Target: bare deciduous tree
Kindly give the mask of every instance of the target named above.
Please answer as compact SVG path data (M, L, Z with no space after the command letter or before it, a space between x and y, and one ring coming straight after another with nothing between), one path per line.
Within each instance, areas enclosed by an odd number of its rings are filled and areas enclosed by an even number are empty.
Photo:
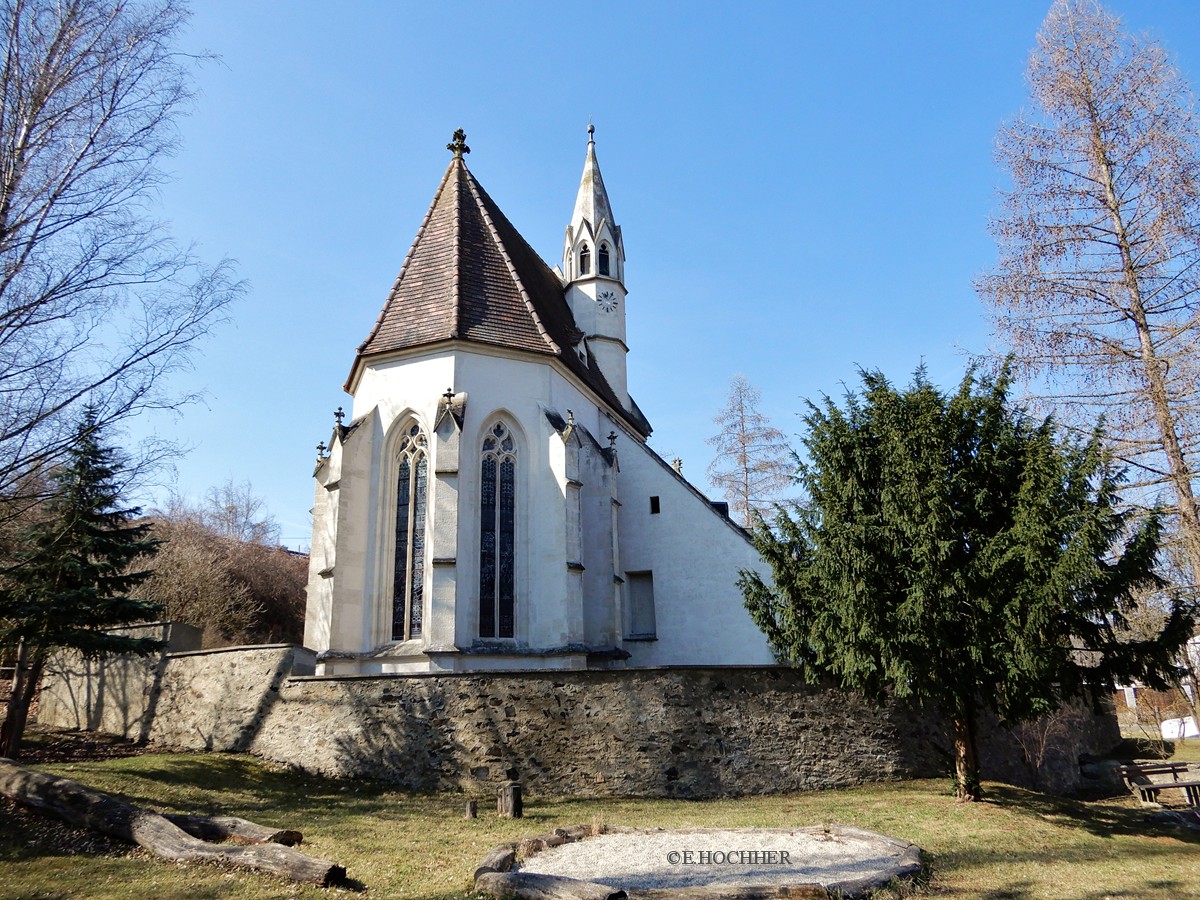
M275 545L279 539L279 526L272 516L266 513L264 501L254 493L252 486L248 481L237 483L231 478L220 486L209 488L199 512L204 524L214 532L227 538L265 545Z
M135 590L140 596L161 604L167 619L192 625L204 631L204 646L244 641L261 611L247 587L235 579L228 541L216 535L193 517L154 516L154 538L160 542L158 552L152 563L150 578Z
M707 471L711 483L723 492L736 518L745 526L752 526L755 512L769 508L771 503L779 501L791 483L795 468L793 452L782 432L771 425L769 418L757 410L762 394L740 373L732 379L726 405L712 421L721 427L717 434L706 441L716 449L714 458Z
M1014 727L1012 733L1021 749L1023 760L1029 772L1035 789L1042 791L1048 763L1056 756L1065 757L1059 761L1068 766L1078 767L1077 753L1067 753L1068 739L1082 730L1086 722L1083 708L1076 703L1063 705L1040 717L1018 723Z
M206 268L173 242L149 213L163 176L158 164L175 149L175 120L190 99L188 64L174 46L187 16L181 0L1 0L6 48L0 64L0 495L11 496L35 473L63 457L80 406L90 404L103 425L151 408L174 407L184 399L166 393L163 376L187 364L191 346L210 329L241 290L225 262Z
M302 640L308 558L277 546L278 526L248 482L238 483L231 480L208 491L203 502L195 506L175 496L166 509L156 514L154 535L161 543L152 565L150 578L138 588L139 595L163 605L167 618L203 629L205 647L234 643L297 641Z
M998 332L1009 342L1019 368L1041 382L1063 421L1090 429L1101 413L1119 455L1143 475L1135 481L1153 497L1157 485L1169 485L1193 581L1200 581L1200 516L1192 484L1195 452L1200 445L1200 306L1197 302L1200 268L1200 136L1189 89L1160 44L1124 33L1119 21L1092 0L1057 0L1044 23L1027 69L1035 111L1004 126L998 137L998 156L1013 181L991 226L1000 250L996 271L978 285L992 311Z

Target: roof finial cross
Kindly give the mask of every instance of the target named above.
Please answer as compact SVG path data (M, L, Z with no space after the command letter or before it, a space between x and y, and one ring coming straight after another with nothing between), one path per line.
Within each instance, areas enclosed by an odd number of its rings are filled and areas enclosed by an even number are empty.
M345 413L343 409L340 405L334 413L334 416L338 426L342 426Z
M471 152L465 141L465 133L463 129L459 128L453 134L452 142L446 145L447 149L452 151L455 159L461 159L464 154Z

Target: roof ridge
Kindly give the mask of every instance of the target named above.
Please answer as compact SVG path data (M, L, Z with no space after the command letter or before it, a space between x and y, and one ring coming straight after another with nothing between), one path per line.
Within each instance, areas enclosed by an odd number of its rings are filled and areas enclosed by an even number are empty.
M356 356L362 353L375 337L387 316L400 285L418 246L425 232L454 168L454 159L445 173L412 242L381 311L367 337L362 341L357 349ZM457 275L455 275L455 285L457 285Z
M457 169L457 176L454 180L453 189L454 214L452 218L452 240L454 263L451 285L450 320L449 337L459 338L460 314L460 278L462 254L462 238L461 231L462 199L461 182L463 177L462 173L468 171L461 156L456 153L451 163L451 169Z
M551 336L537 311L504 243L480 195L480 191L472 174L464 167L468 186L492 238L505 263L525 306L541 336L554 354L561 354L562 350Z

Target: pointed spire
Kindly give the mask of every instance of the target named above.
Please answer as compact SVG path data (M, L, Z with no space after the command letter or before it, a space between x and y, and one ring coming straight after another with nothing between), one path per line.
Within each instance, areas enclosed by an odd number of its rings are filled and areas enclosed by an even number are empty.
M593 234L602 220L606 220L615 234L616 228L595 152L594 125L588 124L589 136L584 168L571 222L572 231L578 235L581 222L586 221Z

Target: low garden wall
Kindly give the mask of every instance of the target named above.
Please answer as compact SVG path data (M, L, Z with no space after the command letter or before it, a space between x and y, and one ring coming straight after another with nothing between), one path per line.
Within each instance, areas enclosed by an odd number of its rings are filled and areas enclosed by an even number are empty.
M182 748L247 752L324 775L384 779L410 788L492 792L500 782L518 778L531 793L692 798L821 789L906 777L938 777L950 773L952 754L946 730L936 716L915 712L899 704L881 709L842 692L808 685L795 671L784 668L687 668L469 674L314 677L310 650L280 645L164 654L158 661L110 660L101 670L62 660L46 678L39 721L52 725L102 730ZM1079 785L1078 755L1105 750L1119 739L1114 717L1075 710L1069 728L1057 728L1043 749L1037 787L1066 793ZM1032 786L1035 777L1012 733L985 721L980 736L984 777ZM92 707L99 696L106 701L102 716Z

